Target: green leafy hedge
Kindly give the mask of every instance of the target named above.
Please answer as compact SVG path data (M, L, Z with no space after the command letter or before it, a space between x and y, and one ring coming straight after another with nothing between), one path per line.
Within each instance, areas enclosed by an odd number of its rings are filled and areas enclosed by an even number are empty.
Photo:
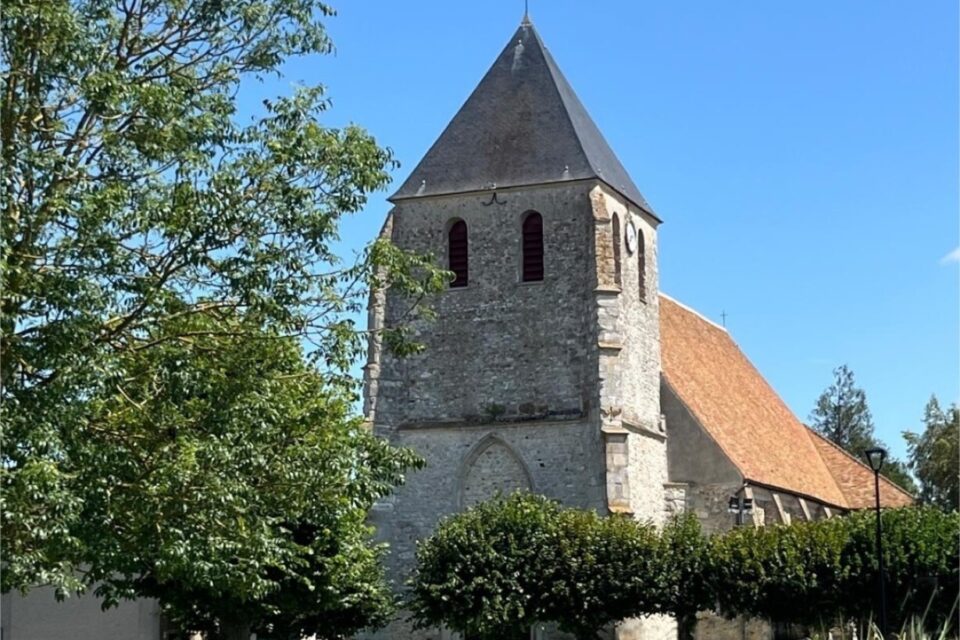
M698 611L715 610L729 617L743 615L822 628L841 619L866 622L874 612L878 565L874 544L874 516L871 512L790 526L742 527L708 538L690 514L670 521L661 531L621 516L602 517L591 511L566 509L543 497L516 493L508 498L498 498L445 520L432 537L419 545L417 570L411 579L410 608L419 627L443 625L476 638L520 638L535 624L550 623L583 639L618 620L666 612L676 617L683 635L691 635ZM897 627L909 618L921 619L933 629L949 620L958 592L957 544L960 537L960 516L929 508L885 510L883 519L890 622Z

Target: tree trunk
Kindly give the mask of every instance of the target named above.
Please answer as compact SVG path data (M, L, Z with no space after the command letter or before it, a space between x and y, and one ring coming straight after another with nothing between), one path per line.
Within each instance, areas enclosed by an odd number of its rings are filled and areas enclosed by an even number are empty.
M222 627L222 632L223 640L250 640L251 633L249 623L241 622L225 622Z
M676 615L678 635L679 640L694 640L694 633L697 622L696 614L687 614L680 614Z

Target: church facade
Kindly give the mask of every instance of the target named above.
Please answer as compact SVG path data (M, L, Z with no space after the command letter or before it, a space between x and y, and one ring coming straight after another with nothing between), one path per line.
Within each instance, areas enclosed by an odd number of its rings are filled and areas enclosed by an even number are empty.
M659 524L680 511L693 511L709 532L735 527L738 518L727 510L730 500L752 499L754 507L741 524L760 525L830 517L872 505L873 477L870 469L802 425L739 349L727 331L659 290L658 235L661 221L611 150L530 23L524 21L460 111L397 192L381 234L403 248L437 255L457 276L448 289L430 301L436 318L411 327L424 352L398 360L372 335L365 372L364 414L376 434L417 451L428 463L370 514L380 539L389 543L388 575L399 590L414 566L416 542L430 535L440 519L502 492L529 489L570 506L625 514ZM144 599L104 613L91 595L56 604L48 589L26 595L4 594L0 614L4 640L71 638L159 639L162 635L158 604ZM381 290L369 302L369 325L373 330L404 321L410 301ZM772 638L772 629L759 623L725 623L706 617L697 628L700 638ZM677 634L670 618L625 621L614 632L619 639L674 639ZM452 639L443 628L413 633L401 619L371 636L381 639ZM880 497L886 506L908 505L913 498L883 480ZM536 629L531 636L543 640L557 636L549 629Z
M396 193L381 235L403 248L439 256L456 277L431 304L436 318L412 327L424 352L401 360L392 356L372 335L366 369L365 414L376 434L421 453L427 462L393 497L377 506L372 517L381 539L389 543L388 572L399 589L413 567L417 540L428 537L440 519L504 491L531 490L575 507L623 513L658 524L674 513L693 510L708 531L723 530L738 522L728 508L731 499L752 501L754 508L740 520L757 525L824 518L869 505L870 470L802 425L744 356L725 329L659 291L657 238L660 220L622 166L555 63L532 24L525 20L461 109ZM370 300L369 325L374 330L400 322L410 302L381 291ZM628 621L615 631L618 638L676 638L670 619ZM399 620L376 637L448 638L442 629L414 634ZM888 505L908 504L912 498L885 482L882 497ZM724 637L733 629L705 620L702 637ZM755 624L754 637L771 636L769 627ZM542 629L534 636L555 637Z

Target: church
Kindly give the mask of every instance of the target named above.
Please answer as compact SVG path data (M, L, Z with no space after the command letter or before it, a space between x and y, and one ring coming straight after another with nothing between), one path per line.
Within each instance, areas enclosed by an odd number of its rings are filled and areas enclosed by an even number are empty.
M389 543L388 572L399 589L414 564L416 541L428 537L440 519L502 492L534 491L569 506L620 513L659 524L672 514L692 510L708 532L743 524L761 525L827 518L873 505L873 471L800 423L722 327L658 289L658 234L661 221L606 142L528 19L524 20L483 79L396 193L381 235L402 248L440 256L454 276L446 291L430 302L436 318L414 326L415 338L426 347L417 356L395 359L372 335L365 372L364 413L376 434L417 451L428 463L373 512L380 539ZM369 324L373 330L400 322L410 302L380 291L369 302ZM617 638L676 638L670 619L645 619L621 624ZM444 630L414 634L399 620L375 638L450 638ZM912 497L884 479L880 497L886 506L910 505ZM702 637L742 637L719 624L703 626ZM750 637L773 637L761 624ZM533 637L554 638L549 631L538 630Z
M707 531L827 518L873 505L873 476L868 467L807 428L791 412L722 327L659 289L658 236L661 220L616 157L530 23L525 19L480 83L415 169L389 200L394 203L380 234L402 248L437 255L455 276L445 291L429 301L436 317L413 323L414 338L426 347L419 355L396 359L372 332L365 369L364 414L375 434L419 452L427 464L370 514L380 540L388 542L387 573L399 591L414 564L416 542L429 536L440 519L502 492L525 490L544 494L568 506L618 513L659 524L678 511L694 512ZM162 630L157 602L142 599L103 613L91 595L54 605L49 590L39 589L27 596L3 595L1 620L4 640L115 638L160 639ZM389 291L377 291L368 304L370 330L402 323L411 302ZM675 640L677 631L669 618L624 621L614 633L620 640ZM699 638L773 638L769 626L727 623L707 618L698 627ZM412 632L401 617L371 638L454 640L446 629ZM883 479L880 496L885 507L911 504L913 498ZM548 629L535 629L531 637L544 640L560 637Z

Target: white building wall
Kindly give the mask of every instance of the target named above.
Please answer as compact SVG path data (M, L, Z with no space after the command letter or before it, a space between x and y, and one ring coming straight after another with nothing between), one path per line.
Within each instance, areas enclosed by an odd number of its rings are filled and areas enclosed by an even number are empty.
M0 610L0 624L3 640L161 640L161 626L159 606L156 601L147 599L123 602L118 606L105 611L101 610L99 599L90 594L68 598L61 602L56 601L52 588L38 588L23 596L16 593L3 594Z

